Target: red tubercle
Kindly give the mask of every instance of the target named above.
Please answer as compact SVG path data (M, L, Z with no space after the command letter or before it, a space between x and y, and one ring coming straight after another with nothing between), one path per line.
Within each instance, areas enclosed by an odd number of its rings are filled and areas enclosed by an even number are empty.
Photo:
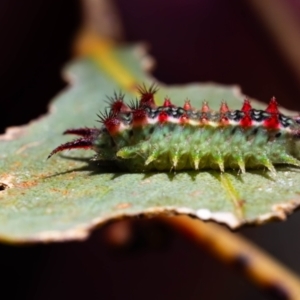
M240 126L246 128L252 126L253 122L249 114L250 110L251 112L252 107L249 99L245 99L243 105L241 109L241 111L245 113L244 117L240 120Z
M210 111L210 108L207 102L205 100L202 105L201 111L202 113L206 113Z
M207 115L206 114L205 112L201 117L200 120L200 125L205 125L209 123L209 119Z
M165 112L163 111L159 113L158 118L159 123L163 123L162 124L167 122L168 120L168 114Z
M189 121L189 119L187 115L186 114L182 114L184 115L181 115L179 119L179 123L183 125L188 123Z
M247 128L248 127L252 126L253 122L251 118L247 112L244 117L240 120L240 126L243 127Z
M224 126L229 125L229 121L227 117L223 116L221 116L219 122L220 126Z
M241 111L245 112L249 112L252 108L251 104L249 99L245 99L243 105L241 109Z
M264 126L268 128L269 129L278 129L280 126L280 122L278 116L279 115L278 104L275 97L272 97L267 108L266 107L266 112L270 113L271 115L269 118L264 121Z
M192 110L192 107L189 99L186 99L183 106L183 109L187 111L188 110Z
M170 98L166 97L163 104L164 107L174 107L174 106L171 101Z
M279 112L278 108L278 104L275 97L273 96L270 101L268 107L266 108L266 112L274 114L278 114Z
M223 114L229 111L229 108L226 102L222 101L220 108L220 113Z
M226 102L224 101L222 101L220 108L220 117L219 122L220 126L225 126L229 124L229 120L228 119L225 115L225 113L229 112L229 108Z
M272 114L269 118L264 121L264 126L268 128L269 129L278 129L280 126L280 122L278 118L278 114Z

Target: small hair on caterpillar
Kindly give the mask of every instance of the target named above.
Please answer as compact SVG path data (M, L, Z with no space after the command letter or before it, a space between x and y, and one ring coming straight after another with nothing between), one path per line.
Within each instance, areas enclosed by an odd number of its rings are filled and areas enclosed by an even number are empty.
M231 110L223 100L218 111L211 111L208 102L203 102L202 107L198 109L193 107L189 99L185 100L182 107L174 105L171 99L166 97L162 106L156 105L154 96L158 89L154 84L148 88L143 85L138 87L140 95L139 99L128 104L124 102L125 95L120 93L108 98L108 108L98 115L101 124L100 128L79 128L66 130L63 134L73 134L81 137L61 145L51 152L48 158L58 152L74 149L93 149L96 153L94 160L114 162L123 169L135 172L191 170L212 169L218 169L223 172L227 169L238 169L240 173L245 173L247 169L258 168L267 168L271 173L276 174L274 165L285 164L300 167L300 117L289 117L279 113L277 100L273 97L265 110L259 110L252 107L249 100L245 99L241 110Z

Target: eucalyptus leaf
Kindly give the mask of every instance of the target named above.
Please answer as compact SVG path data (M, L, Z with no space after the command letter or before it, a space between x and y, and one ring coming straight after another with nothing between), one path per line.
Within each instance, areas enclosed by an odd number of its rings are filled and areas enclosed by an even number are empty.
M71 85L51 102L48 114L22 127L9 128L5 135L0 136L0 239L5 242L12 242L57 241L86 238L94 227L107 221L125 216L152 215L163 213L176 213L193 215L203 220L213 220L226 224L232 228L236 228L246 223L262 223L273 218L283 218L300 204L300 170L285 166L277 167L277 177L271 176L267 170L248 171L242 175L234 170L222 174L218 171L206 170L198 172L194 171L155 173L124 173L111 166L100 166L90 160L95 152L82 150L65 152L46 160L49 153L58 145L70 140L70 136L63 136L62 132L69 128L98 126L96 113L104 110L107 105L106 100L115 91L125 91L127 101L135 97L132 83L142 83L151 84L153 81L142 67L136 47L113 47L109 52L110 57L107 61L94 55L83 57L71 63L64 71ZM226 100L230 108L235 109L240 108L243 98L237 87L230 87L212 84L191 84L182 86L161 86L157 96L160 103L166 95L176 104L181 105L186 98L190 99L194 107L201 107L202 101L207 100L213 109L218 109L221 101ZM264 104L253 101L253 107L262 108Z

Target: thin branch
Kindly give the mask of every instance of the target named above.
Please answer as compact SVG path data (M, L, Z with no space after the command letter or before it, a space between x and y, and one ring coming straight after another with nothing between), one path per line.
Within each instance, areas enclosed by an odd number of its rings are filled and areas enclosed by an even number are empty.
M199 220L184 216L177 217L164 217L163 220L193 240L200 245L205 248L223 262L232 266L243 274L257 286L265 292L271 295L275 299L300 299L300 278L266 253L246 240L236 233L234 233L217 224L211 223L205 223Z
M124 35L122 23L119 14L115 1L109 0L81 0L82 4L83 18L83 29L91 31L103 38L108 39L114 41L118 41L122 40Z

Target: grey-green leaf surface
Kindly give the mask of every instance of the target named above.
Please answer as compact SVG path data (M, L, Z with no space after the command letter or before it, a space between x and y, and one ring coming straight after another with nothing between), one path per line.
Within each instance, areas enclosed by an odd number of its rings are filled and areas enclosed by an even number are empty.
M111 49L111 62L102 62L93 57L85 57L73 62L64 70L70 82L70 87L58 95L51 104L48 114L22 127L9 129L0 139L0 239L5 242L12 242L55 241L86 238L93 228L112 219L143 214L179 213L192 215L204 220L214 220L235 228L246 223L262 223L274 217L284 219L300 202L300 173L298 169L283 166L277 169L277 176L273 177L265 170L250 171L243 175L239 175L236 170L224 173L208 170L199 172L157 173L142 174L124 173L108 166L100 167L89 160L95 153L82 150L66 152L61 155L55 155L50 160L46 159L51 150L60 144L70 140L70 137L61 134L66 128L98 126L96 113L107 107L106 95L111 95L115 91L124 90L127 101L135 96L127 83L133 80L150 84L152 80L143 69L134 47L125 47ZM231 108L239 108L243 99L237 88L210 84L192 84L183 86L162 86L158 94L158 99L162 100L164 96L169 96L175 104L182 104L186 98L190 98L194 106L200 107L203 100L207 100L212 108L217 109L221 100L226 100ZM260 103L255 103L256 107L265 107Z

